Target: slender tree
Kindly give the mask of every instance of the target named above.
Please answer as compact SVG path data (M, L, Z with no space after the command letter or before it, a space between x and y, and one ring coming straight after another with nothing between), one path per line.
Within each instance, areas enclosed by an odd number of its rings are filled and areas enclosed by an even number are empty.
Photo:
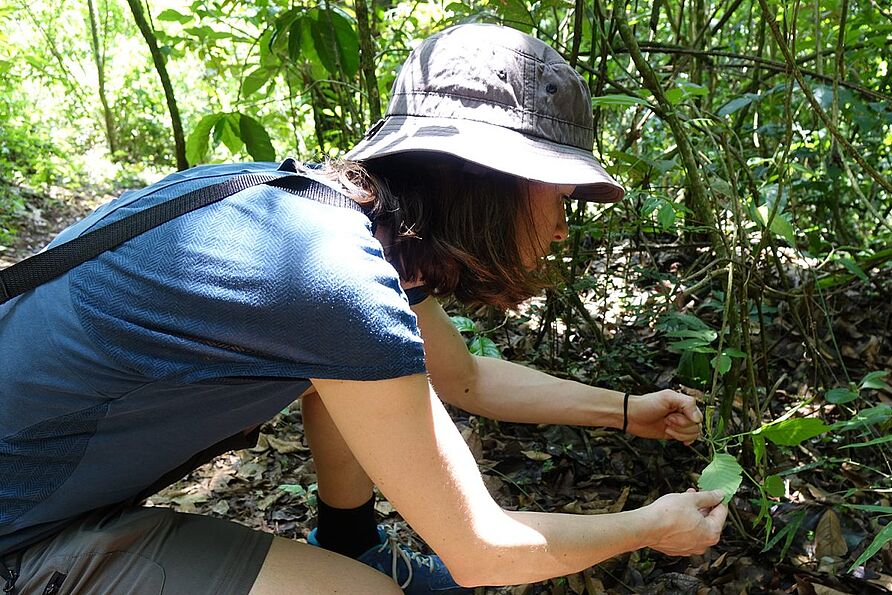
M170 114L175 144L175 155L178 169L183 170L189 167L185 150L185 140L182 125L173 90L163 56L158 46L157 39L153 31L146 20L140 0L127 0L137 26L149 47L150 52L161 82Z
M90 25L92 55L97 69L98 83L98 91L100 102L102 106L106 136L110 154L113 156L117 150L115 138L115 129L113 115L110 109L105 86L105 55L104 48L100 52L100 44L98 26L93 0L87 0L89 27Z

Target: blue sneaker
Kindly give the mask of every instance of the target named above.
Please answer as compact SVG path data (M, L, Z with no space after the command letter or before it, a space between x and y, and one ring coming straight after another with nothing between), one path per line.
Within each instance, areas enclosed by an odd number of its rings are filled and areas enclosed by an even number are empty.
M452 578L451 574L437 555L423 555L413 551L399 541L393 528L378 525L378 533L381 541L380 545L374 546L359 556L357 560L391 577L407 595L471 595L475 590L459 586ZM321 547L316 538L316 529L313 529L307 537L307 541L310 545Z

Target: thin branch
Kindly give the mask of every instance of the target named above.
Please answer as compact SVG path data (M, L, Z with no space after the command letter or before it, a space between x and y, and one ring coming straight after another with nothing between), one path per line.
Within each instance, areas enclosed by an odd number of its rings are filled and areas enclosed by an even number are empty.
M811 106L815 112L833 136L851 157L861 166L864 171L889 193L892 194L892 183L867 162L860 153L839 131L833 124L831 120L816 98L804 79L803 75L797 64L779 29L773 12L768 6L766 0L758 0L762 10L764 20L768 25L778 45L785 57L793 75Z

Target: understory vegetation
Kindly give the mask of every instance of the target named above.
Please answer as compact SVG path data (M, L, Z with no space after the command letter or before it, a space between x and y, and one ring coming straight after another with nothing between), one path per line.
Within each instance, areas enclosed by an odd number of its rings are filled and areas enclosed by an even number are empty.
M381 115L398 68L416 42L451 24L472 21L503 23L540 37L561 52L590 84L598 157L628 191L616 206L568 203L570 239L550 256L560 282L512 313L450 306L453 320L475 353L525 362L560 376L637 394L670 387L697 395L706 414L705 437L693 446L636 440L614 431L571 427L529 427L455 414L495 496L505 507L593 514L640 506L660 495L698 485L726 488L732 511L722 543L700 559L675 560L642 551L569 577L492 593L867 593L892 591L892 264L892 13L886 0L658 0L626 3L607 0L348 1L216 0L145 2L141 0L0 1L0 262L8 264L45 244L54 229L108 195L187 166L216 161L297 159L314 162L344 154ZM153 499L154 503L217 514L285 535L303 537L313 516L313 471L304 446L298 405L266 425L259 448L225 456Z

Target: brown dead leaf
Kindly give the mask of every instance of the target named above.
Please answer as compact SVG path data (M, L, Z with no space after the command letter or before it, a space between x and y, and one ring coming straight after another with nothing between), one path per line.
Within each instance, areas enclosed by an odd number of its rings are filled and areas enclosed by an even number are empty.
M241 465L236 474L240 478L248 480L259 480L266 469L266 465L254 460L253 461L249 461Z
M568 585L571 591L577 595L585 595L586 588L585 581L581 572L566 576Z
M249 449L252 452L264 452L269 449L269 444L268 440L269 436L263 433L260 433L255 446Z
M468 426L461 426L460 432L468 447L475 459L475 460L479 460L483 458L483 445L479 434L474 427Z
M585 581L587 593L589 595L599 595L606 592L605 587L600 579L594 576L591 569L588 569L583 573Z
M505 485L503 480L498 477L492 475L484 474L482 476L483 482L490 494L493 495L497 494Z
M832 508L828 508L822 515L817 525L815 532L815 555L817 558L832 557L842 557L847 553L848 549L844 538L842 534L839 518Z
M630 486L625 486L614 504L610 507L608 512L613 513L617 513L621 511L624 507L628 498L630 491Z
M581 505L578 500L573 500L560 508L561 512L572 514L583 514L584 512Z
M280 454L288 454L300 452L309 452L308 448L303 446L299 441L290 441L268 436L267 439L269 446L274 450Z
M539 451L531 450L524 451L520 451L529 459L535 461L544 461L548 460L552 458L551 454Z
M843 501L841 497L837 495L828 492L810 483L806 483L805 486L808 491L815 500L824 504L839 504Z
M851 593L846 591L840 591L836 589L817 583L812 583L811 586L814 590L815 595L851 595Z
M383 516L387 517L395 512L395 508L386 500L377 500L374 507L377 512Z
M268 509L268 508L282 497L287 493L279 489L274 491L266 496L259 502L256 505L257 510L264 511Z

